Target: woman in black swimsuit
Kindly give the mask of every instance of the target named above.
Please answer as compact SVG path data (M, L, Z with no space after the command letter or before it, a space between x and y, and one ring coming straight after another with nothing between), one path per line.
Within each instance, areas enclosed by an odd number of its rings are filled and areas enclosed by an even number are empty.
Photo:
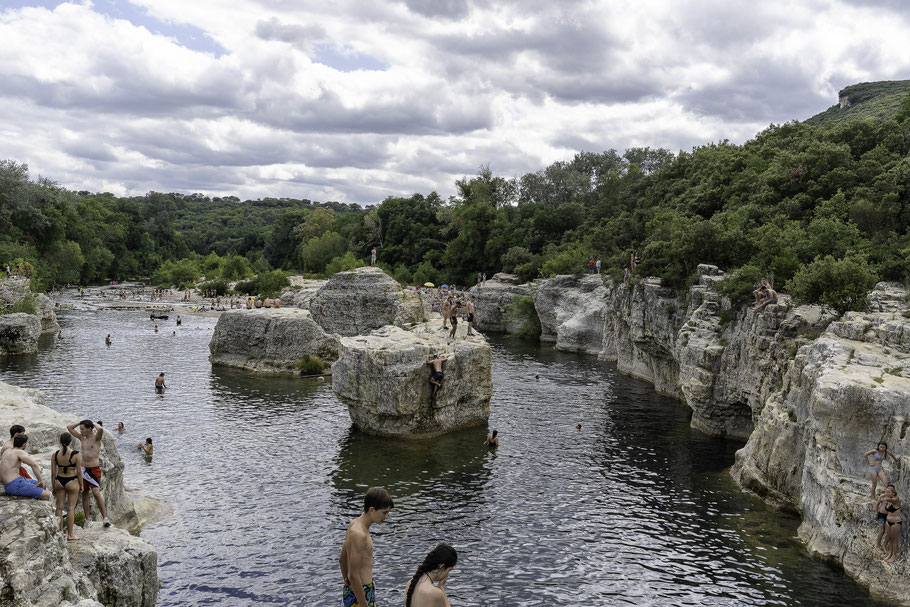
M490 448L496 448L499 446L498 431L493 429L492 434L488 435L486 441L486 445Z
M893 493L892 497L885 499L888 503L884 510L887 510L885 551L886 555L885 562L892 562L896 560L898 548L898 542L902 527L902 504L892 484L889 487Z
M82 465L82 458L78 451L74 451L69 447L73 436L67 432L60 435L60 443L62 448L53 454L51 464L51 473L53 480L53 492L56 498L56 516L61 517L59 526L63 529L63 520L62 515L65 498L67 500L66 513L66 525L68 542L80 539L73 533L74 517L76 503L83 489L83 480L81 475Z

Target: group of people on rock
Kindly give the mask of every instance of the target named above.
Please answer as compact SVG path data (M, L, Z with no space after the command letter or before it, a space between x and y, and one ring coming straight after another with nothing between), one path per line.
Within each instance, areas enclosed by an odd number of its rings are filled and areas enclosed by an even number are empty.
M454 338L457 330L459 301L454 296L450 295L441 303L440 310L443 320L443 329L447 329L449 324L451 324L451 329L449 334L449 338ZM467 327L466 338L474 335L473 328L476 300L476 296L472 295L465 303L465 313L464 317L468 324Z
M894 461L896 466L900 469L900 461L894 453L889 450L887 443L882 441L878 443L877 448L864 453L865 462L869 468L869 475L872 482L871 496L874 500L875 521L879 526L879 532L875 543L877 551L883 555L885 562L894 562L897 557L899 538L902 528L902 503L895 486L889 483L883 465L889 457ZM886 488L876 497L876 488L879 482Z
M104 527L111 526L101 488L102 475L100 461L104 429L102 423L86 419L69 425L59 437L60 448L51 456L51 491L48 491L39 466L28 452L29 439L22 424L10 426L10 439L0 449L0 481L8 495L49 501L53 495L56 499L56 515L60 520L60 529L66 529L68 541L79 540L73 531L75 511L79 495L86 520L91 520L91 498L96 502ZM71 445L73 437L80 439L81 452L73 449ZM34 477L30 475L25 466L30 468Z

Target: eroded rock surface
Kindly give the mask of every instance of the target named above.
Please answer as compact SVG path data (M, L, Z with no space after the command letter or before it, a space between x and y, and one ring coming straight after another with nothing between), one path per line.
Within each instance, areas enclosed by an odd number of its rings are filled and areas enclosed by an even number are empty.
M798 532L811 551L838 560L849 574L868 586L872 595L901 604L910 604L910 587L906 582L910 567L906 556L910 547L906 532L900 537L900 556L895 563L884 563L873 547L878 528L872 521L871 481L862 455L883 439L898 456L904 469L910 464L910 357L910 320L904 317L906 304L873 307L887 312L848 313L839 321L832 323L820 338L801 347L784 377L781 389L769 397L746 447L738 452L733 475L744 487L781 506L800 509L803 519ZM886 472L903 500L910 498L910 476L886 464ZM873 293L872 302L887 300L905 302L904 296L889 299L887 285Z
M304 309L308 309L312 299L321 287L325 285L328 281L324 280L304 279L298 276L293 276L288 278L291 282L291 286L283 290L280 295L281 303L282 307L295 307Z
M348 406L352 421L360 429L371 434L417 438L431 437L454 429L487 423L492 388L490 347L480 335L464 340L465 323L459 323L458 339L448 342L441 321L431 321L406 330L393 326L386 326L367 335L342 338L343 350L341 357L333 366L333 390ZM434 353L450 358L443 366L444 377L441 387L434 396L429 381L431 370L426 358Z
M124 605L154 606L157 595L157 553L149 543L122 530L138 530L138 519L131 500L124 491L122 480L123 465L112 436L104 433L102 456L102 485L109 516L118 528L105 529L98 523L90 521L86 530L76 529L82 540L67 544L64 534L58 530L53 503L8 496L0 489L0 604L27 607L45 607L74 604L84 607ZM43 478L50 481L50 458L57 448L59 435L77 418L46 408L42 392L0 383L0 429L21 423L26 429L32 458L40 465ZM73 448L80 449L78 439L73 439Z
M225 311L218 319L209 347L213 364L237 367L265 373L300 373L299 367L294 365L306 355L315 356L329 365L339 357L340 343L337 335L327 334L315 321L308 311L295 308L263 309Z
M534 302L541 325L541 341L554 342L556 349L570 351L598 354L602 348L604 321L604 313L607 307L607 282L603 276L595 274L579 278L572 276L559 276L540 282L534 294Z
M29 354L37 351L37 346L41 331L40 319L34 315L24 313L0 314L0 355L21 354Z
M526 297L531 295L531 287L527 284L521 284L517 276L504 273L497 273L482 285L478 285L472 290L471 294L476 296L474 326L481 331L515 333L521 330L523 322L521 319L509 318L507 312L509 306L513 304L516 297Z
M310 310L315 321L327 332L346 336L366 334L375 329L388 325L407 327L426 320L420 292L404 289L392 278L377 267L362 267L354 270L337 273L319 290L310 302Z
M12 276L5 279L0 279L0 307L5 307L19 302L27 298L33 298L37 316L40 321L41 333L56 332L60 328L56 318L54 302L44 294L32 294L29 278Z

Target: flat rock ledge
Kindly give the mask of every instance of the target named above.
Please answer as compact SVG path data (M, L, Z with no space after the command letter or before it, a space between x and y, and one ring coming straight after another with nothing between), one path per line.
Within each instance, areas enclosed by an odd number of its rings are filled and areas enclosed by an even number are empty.
M396 280L386 274L379 267L361 267L356 269L335 274L316 294L310 302L309 309L317 323L327 332L345 336L362 335L386 325L394 325L406 328L414 324L427 320L419 292L404 289Z
M308 311L295 308L234 310L222 313L216 325L209 347L212 364L241 368L261 373L280 374L300 374L300 360L306 356L317 357L328 365L338 359L341 345L337 335L327 334L315 321Z
M461 323L455 340L447 340L448 331L442 328L441 319L420 324L408 330L393 326L386 326L367 335L342 338L343 349L341 357L333 366L333 388L337 396L347 404L353 424L359 429L370 434L418 439L432 437L455 429L485 424L489 417L492 388L491 349L481 334L465 339L466 323ZM433 353L450 359L443 365L444 377L441 387L434 396L429 381L431 369L426 360Z
M156 550L151 544L127 531L138 532L140 521L131 498L124 491L122 481L123 465L112 436L105 434L102 455L102 485L110 517L116 526L104 530L99 521L91 521L75 532L83 539L69 544L57 526L53 503L8 496L0 489L0 605L22 607L76 606L80 607L117 606L153 607L156 603L158 587ZM77 418L54 411L45 406L42 392L0 383L0 428L6 428L15 423L24 424L30 439L29 445L45 479L50 479L49 461L57 446L58 435ZM143 498L146 510L154 500ZM79 440L73 440L74 448L79 449ZM143 518L153 515L145 512Z

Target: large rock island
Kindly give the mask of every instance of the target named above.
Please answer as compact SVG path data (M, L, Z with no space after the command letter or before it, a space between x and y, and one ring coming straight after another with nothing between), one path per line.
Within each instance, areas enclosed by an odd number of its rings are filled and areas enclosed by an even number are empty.
M448 342L441 321L431 321L406 330L393 326L386 326L367 335L342 338L343 349L341 357L333 366L333 390L347 405L354 425L366 433L412 438L426 438L459 428L483 424L488 420L492 388L490 347L480 335ZM443 366L444 378L435 395L429 380L432 371L426 359L433 354L447 359Z
M301 363L306 357L314 357L329 365L338 358L340 347L338 336L326 333L314 320L308 311L295 308L264 309L226 311L220 316L209 345L212 364L236 367L264 373L300 373Z
M36 352L39 337L43 333L55 332L59 329L53 303L45 294L36 294L31 291L29 278L12 276L0 280L0 355L9 354L27 354Z
M76 604L80 607L119 606L154 607L158 593L157 554L152 545L127 531L138 532L143 522L135 506L136 501L123 489L123 465L112 436L105 434L102 455L102 486L109 515L116 527L104 529L99 522L88 522L84 530L77 530L80 541L68 543L59 529L52 502L8 496L0 490L0 604L21 607L46 607ZM41 466L43 479L50 480L49 461L58 446L58 437L76 418L56 412L45 405L42 392L0 383L0 428L5 429L16 423L26 427L31 455ZM79 449L79 440L73 440L74 448Z

